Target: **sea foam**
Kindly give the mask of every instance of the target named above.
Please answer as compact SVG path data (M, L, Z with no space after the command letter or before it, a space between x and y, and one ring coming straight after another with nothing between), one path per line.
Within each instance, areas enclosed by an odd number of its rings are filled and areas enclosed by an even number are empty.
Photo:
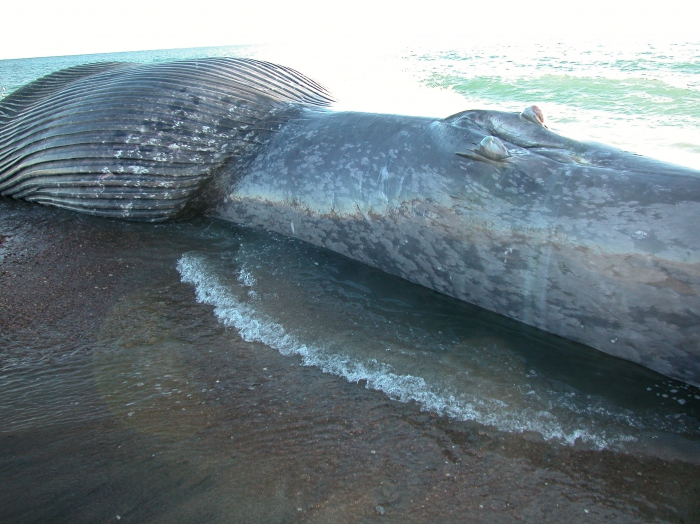
M252 302L251 298L259 298L254 293L256 278L245 268L240 269L236 283L217 274L216 264L201 255L189 253L182 256L177 265L182 281L194 285L198 302L213 306L216 317L225 325L234 328L244 341L262 343L278 351L284 356L299 356L303 365L316 367L327 373L342 377L351 382L366 381L366 388L382 392L392 399L401 402L416 402L421 409L463 421L467 420L494 427L498 430L516 433L537 432L546 440L552 440L569 445L579 442L591 448L600 449L635 440L632 436L620 434L608 435L605 430L599 431L590 422L579 425L563 424L550 410L511 406L509 401L498 398L479 397L480 392L455 392L441 384L432 382L423 377L397 371L392 365L375 358L360 359L335 347L326 347L322 344L305 341L303 330L288 329L274 318L260 311ZM568 406L574 417L585 418L591 413L574 413L578 410L573 404ZM591 409L598 411L605 408L593 402ZM532 390L524 394L537 396L542 393Z

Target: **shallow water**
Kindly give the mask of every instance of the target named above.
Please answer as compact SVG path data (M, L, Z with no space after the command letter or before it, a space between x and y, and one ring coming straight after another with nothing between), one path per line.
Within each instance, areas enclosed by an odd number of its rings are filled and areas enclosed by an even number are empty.
M85 384L96 379L101 399L118 395L133 417L166 397L193 404L202 392L165 371L178 368L191 343L205 342L209 334L198 327L214 318L246 342L262 344L292 358L288 365L312 366L403 402L415 402L424 410L458 420L468 420L512 433L530 432L557 443L593 449L635 449L635 443L663 432L690 443L700 442L700 390L625 361L526 326L402 280L323 249L273 234L242 228L216 220L202 219L182 224L127 226L139 230L142 244L132 247L127 264L135 272L160 262L169 280L153 274L154 269L130 276L145 283L134 296L124 296L105 314L89 368L77 356L82 350L65 347L61 336L42 338L30 352L21 338L4 341L2 426L10 431L67 418L60 406L80 406L71 417L96 416L96 404L71 404L71 396L83 396ZM193 309L184 305L164 317L160 308L183 286L171 277L176 269L192 300L214 307ZM69 353L48 369L44 367L43 355L57 350ZM190 333L188 344L167 334L175 326ZM36 398L35 383L42 383L41 396Z
M247 342L262 342L286 355L299 355L304 363L386 393L391 399L416 402L424 409L460 420L471 420L505 431L539 433L543 438L572 445L578 441L592 448L625 448L625 443L648 437L648 432L667 431L694 440L700 437L700 390L681 383L673 382L640 367L524 326L311 246L288 239L238 229L234 246L212 255L191 251L180 257L177 267L183 281L194 285L199 301L214 306L214 313L223 324L234 328Z
M123 521L184 522L281 521L357 522L381 517L393 521L459 520L465 511L481 511L473 520L486 522L588 520L681 522L696 516L700 473L699 391L634 365L540 332L400 280L324 250L278 236L207 219L157 226L101 220L4 200L0 204L0 274L2 318L0 365L0 473L8 486L0 496L2 522Z

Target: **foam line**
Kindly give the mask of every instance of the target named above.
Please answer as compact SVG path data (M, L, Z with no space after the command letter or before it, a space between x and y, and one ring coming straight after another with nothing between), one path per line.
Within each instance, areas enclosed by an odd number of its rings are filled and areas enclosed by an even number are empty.
M462 420L470 420L505 431L517 433L528 432L538 432L545 440L553 440L572 446L579 439L593 448L600 449L635 439L627 436L608 437L604 432L595 432L587 428L564 429L555 416L547 411L538 411L527 409L523 411L509 410L507 404L499 399L472 400L430 384L422 377L398 373L388 365L373 359L362 362L346 354L329 352L321 346L304 343L300 338L289 332L280 324L260 313L252 306L237 297L236 290L223 283L202 256L190 253L182 256L177 265L182 281L195 287L197 301L214 307L214 314L223 324L234 328L245 341L262 343L277 350L283 355L300 357L303 365L318 367L324 372L340 376L351 382L367 381L367 388L383 392L392 399L406 403L414 400L424 410ZM255 278L242 268L237 279L247 295L255 283Z

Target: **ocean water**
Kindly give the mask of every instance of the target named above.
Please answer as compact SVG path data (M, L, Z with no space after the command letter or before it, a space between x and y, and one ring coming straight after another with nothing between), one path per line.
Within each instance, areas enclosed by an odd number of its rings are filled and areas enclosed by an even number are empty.
M38 336L30 330L8 331L0 337L0 437L45 432L119 420L128 433L114 433L114 441L143 434L140 451L169 441L201 471L221 449L221 441L203 449L193 439L262 404L255 396L266 382L269 365L287 388L279 416L297 404L317 416L320 407L308 404L306 385L296 381L302 368L320 370L332 383L377 393L385 398L451 422L473 424L482 436L491 431L584 452L614 452L700 464L700 390L632 364L547 334L382 273L325 250L279 236L207 219L158 226L102 221L51 210L36 212L7 206L0 232L0 262L12 259L12 238L22 238L23 212L40 221L79 222L97 238L93 252L114 251L94 263L128 271L133 282L128 292L114 293L95 330L95 342L74 344L58 329ZM544 109L550 127L566 136L602 142L700 170L700 43L630 45L625 51L598 45L555 44L514 46L486 45L460 49L426 47L355 56L352 51L245 46L137 52L0 61L0 82L6 94L43 75L76 64L98 61L150 62L211 56L249 57L284 63L310 75L337 93L337 108L443 116L472 107L518 111L534 102ZM251 458L269 438L268 427L302 443L321 438L295 421L275 426L265 418L265 431L248 433ZM264 378L246 380L248 358L254 358ZM247 469L235 478L257 475L252 457ZM101 283L82 293L100 293L112 287ZM236 405L238 398L251 398L253 408ZM235 514L230 508L221 513L223 521ZM266 351L282 355L281 366ZM304 453L293 447L279 454ZM297 511L280 503L280 511ZM268 504L262 495L256 508Z

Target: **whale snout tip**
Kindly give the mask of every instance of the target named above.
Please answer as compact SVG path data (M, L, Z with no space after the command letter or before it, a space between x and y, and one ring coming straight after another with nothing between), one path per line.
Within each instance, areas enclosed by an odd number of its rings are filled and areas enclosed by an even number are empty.
M544 113L537 105L533 105L526 108L522 111L520 116L526 121L534 123L542 126L546 128L545 121Z
M499 138L492 136L486 136L481 141L479 145L479 152L484 156L492 160L501 161L511 156L504 144Z

